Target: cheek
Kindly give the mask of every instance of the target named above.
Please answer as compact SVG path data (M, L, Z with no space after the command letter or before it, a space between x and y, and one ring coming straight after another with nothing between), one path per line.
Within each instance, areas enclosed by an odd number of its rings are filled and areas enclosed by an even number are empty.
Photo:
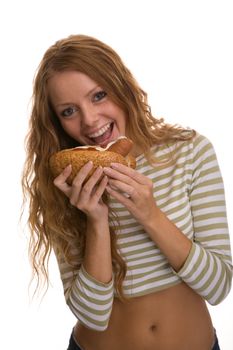
M122 125L125 125L126 123L126 114L121 110L123 109L117 108L115 107L111 112L111 113L114 117L115 121Z
M80 128L79 123L70 121L61 121L61 125L64 130L67 134L73 138L78 140L80 137Z
M122 130L123 131L127 130L126 129L127 119L125 115L121 113L120 112L117 119L116 117L119 126Z

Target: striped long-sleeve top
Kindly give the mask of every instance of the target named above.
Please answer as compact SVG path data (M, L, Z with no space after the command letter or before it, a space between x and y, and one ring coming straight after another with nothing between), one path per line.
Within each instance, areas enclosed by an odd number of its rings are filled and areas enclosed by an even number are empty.
M118 216L119 224L117 231L117 246L127 265L127 274L122 286L126 296L131 297L139 296L158 291L177 284L183 281L208 302L213 305L220 303L230 291L233 272L225 203L223 183L214 148L207 138L198 134L192 140L175 142L169 145L154 146L152 150L158 162L154 165L149 164L143 154L138 157L136 170L152 180L154 197L157 205L167 216L192 242L192 247L188 256L180 271L174 271L163 254L142 227L127 210L124 206L112 198L109 205ZM82 265L80 269L76 270L58 256L58 262L63 283L66 301L71 310L80 322L87 327L101 332L107 328L111 312L113 300L117 295L114 285L114 279L107 284L98 281L88 274ZM172 162L163 161L172 155Z

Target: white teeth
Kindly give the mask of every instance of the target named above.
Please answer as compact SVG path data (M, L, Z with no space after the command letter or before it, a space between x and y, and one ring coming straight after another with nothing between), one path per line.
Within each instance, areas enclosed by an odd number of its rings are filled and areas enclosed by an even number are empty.
M111 123L108 124L103 127L98 131L92 134L87 135L89 136L87 137L92 138L98 137L104 134L110 127Z

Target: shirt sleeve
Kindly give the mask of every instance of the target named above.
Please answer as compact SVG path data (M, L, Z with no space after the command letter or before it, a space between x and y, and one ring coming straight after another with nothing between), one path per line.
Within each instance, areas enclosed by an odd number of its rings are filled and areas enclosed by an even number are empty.
M80 323L93 330L99 331L103 331L107 329L111 313L114 293L113 280L108 283L103 283L98 281L88 274L83 265L78 269L76 269L55 253L57 258L66 301L70 309Z
M193 150L193 158L192 181L190 187L190 203L193 220L194 237L191 250L185 263L177 274L187 284L194 290L211 304L215 305L221 302L228 294L231 288L232 276L232 271L233 273L230 243L227 220L225 199L223 182L216 155L213 147L209 140L199 134L194 141Z

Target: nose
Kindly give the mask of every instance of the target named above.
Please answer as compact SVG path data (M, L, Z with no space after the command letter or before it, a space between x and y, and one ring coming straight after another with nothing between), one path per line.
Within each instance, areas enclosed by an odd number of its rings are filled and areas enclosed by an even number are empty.
M93 106L89 105L84 107L83 106L81 113L82 114L81 119L82 117L81 121L84 127L85 126L92 126L96 124L98 120L98 114L96 110Z

